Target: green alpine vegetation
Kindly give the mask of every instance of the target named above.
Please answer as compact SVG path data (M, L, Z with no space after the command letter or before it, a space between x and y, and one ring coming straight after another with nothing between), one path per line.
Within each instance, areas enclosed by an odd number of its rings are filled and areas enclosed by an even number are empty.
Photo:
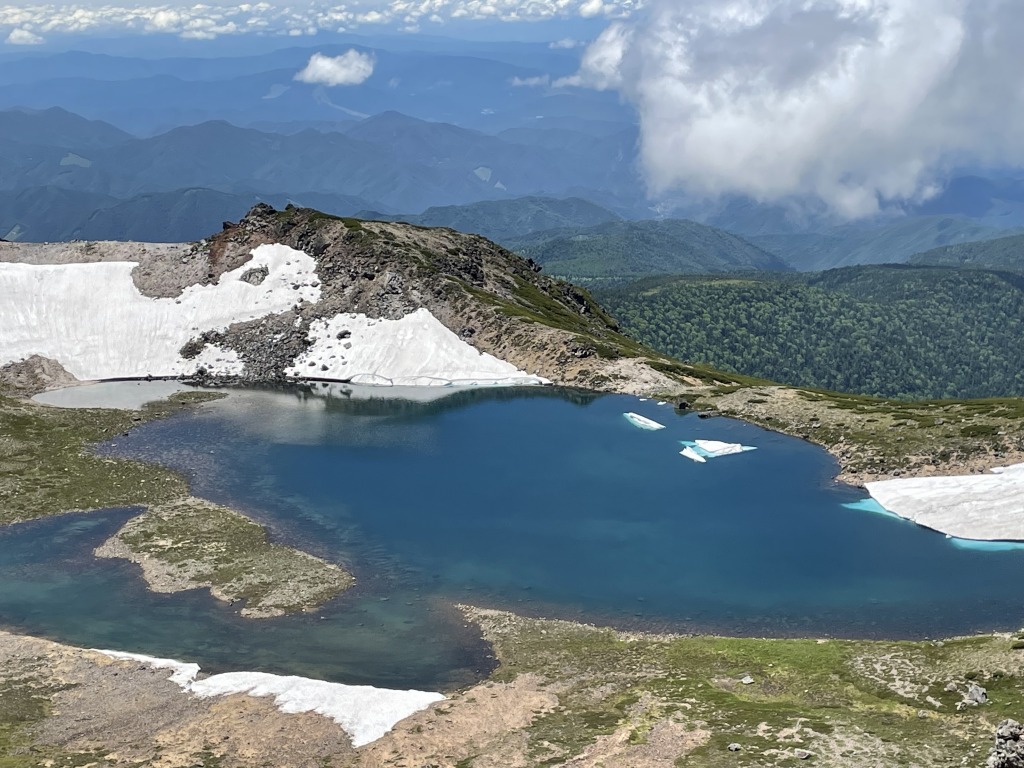
M934 249L914 255L910 260L910 264L921 265L943 266L1024 271L1024 234L996 239L963 243Z
M505 244L511 249L542 264L546 273L583 282L598 280L623 280L659 274L699 273L703 274L761 270L780 271L789 269L782 260L739 237L718 229L686 220L613 221L590 228L563 229L537 233Z
M898 398L953 399L1024 395L1024 351L1019 343L1024 333L1024 277L1006 272L887 265L846 268L816 274L730 277L662 277L600 292L598 298L620 321L625 332L665 354L791 385Z

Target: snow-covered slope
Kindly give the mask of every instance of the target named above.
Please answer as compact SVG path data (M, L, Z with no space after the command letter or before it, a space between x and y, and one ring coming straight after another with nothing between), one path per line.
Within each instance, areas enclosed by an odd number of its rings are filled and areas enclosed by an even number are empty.
M130 276L136 264L124 262L54 265L0 263L0 366L36 355L59 361L75 378L86 380L191 374L201 367L219 374L240 374L242 366L236 353L209 346L196 358L188 361L179 354L182 346L205 331L227 328L230 324L288 310L301 301L314 302L321 298L313 258L283 245L263 245L254 250L251 262L222 276L216 285L191 285L178 299L145 297L138 290ZM257 286L241 279L247 272L266 268L267 275Z
M871 496L888 511L924 526L960 539L1024 541L1024 463L994 470L992 474L964 476L897 479L868 483L866 487Z
M214 375L241 375L246 372L243 358L225 342L206 343L196 357L184 358L181 348L210 332L223 332L233 324L265 318L300 307L309 308L321 300L322 289L313 257L282 244L256 246L247 264L221 275L216 284L190 286L177 298L154 298L142 295L132 280L133 262L36 265L0 262L0 366L24 360L34 355L56 361L79 380L93 380L191 375L201 368ZM286 372L291 376L382 384L426 385L465 384L535 384L544 382L491 355L481 353L442 325L424 308L397 320L376 320L350 313L312 322L308 336L312 344ZM276 339L271 335L259 344L272 347Z
M311 347L285 372L291 375L353 381L353 383L407 386L433 386L455 384L471 385L545 383L544 379L525 375L513 365L488 354L482 353L460 339L427 311L422 308L398 320L375 320L359 314L345 314L314 323L310 331Z
M200 665L124 652L102 650L98 652L116 660L140 662L154 668L171 670L168 679L199 698L239 694L246 694L259 697L272 696L278 708L285 713L315 712L332 719L349 735L356 748L381 738L399 721L446 698L440 693L383 689L369 686L353 686L298 677L252 672L223 673L199 680Z

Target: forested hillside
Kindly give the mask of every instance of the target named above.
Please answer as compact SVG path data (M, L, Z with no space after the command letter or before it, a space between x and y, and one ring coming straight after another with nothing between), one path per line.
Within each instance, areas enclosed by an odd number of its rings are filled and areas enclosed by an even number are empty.
M690 220L656 220L611 222L588 228L552 230L504 243L511 249L544 265L545 271L556 276L585 281L630 278L669 273L719 273L752 270L784 270L789 269L781 259L730 233Z
M930 250L913 256L910 260L912 264L967 267L1024 271L1024 234L991 240L963 243Z
M622 322L623 330L656 349L683 359L790 384L892 397L963 398L1024 394L1024 277L1004 272L885 265L847 268L812 274L744 277L676 277L651 279L620 288L597 291L598 298Z

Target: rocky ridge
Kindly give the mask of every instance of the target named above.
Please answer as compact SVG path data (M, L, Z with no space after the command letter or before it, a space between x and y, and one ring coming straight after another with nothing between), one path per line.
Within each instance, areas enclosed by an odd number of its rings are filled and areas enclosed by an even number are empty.
M309 209L292 208L279 212L266 205L257 205L238 224L228 224L202 248L205 264L237 268L253 248L264 243L280 243L302 251L315 258L323 298L315 304L300 304L289 312L235 325L222 332L207 333L194 340L183 353L198 354L207 343L237 351L246 366L246 378L263 381L285 379L285 370L308 348L311 323L346 313L359 313L375 319L397 320L423 307L461 339L480 350L559 384L614 391L648 391L676 387L675 381L645 364L645 356L660 358L619 333L616 324L584 290L540 273L540 267L480 237L443 229L429 229L406 224L335 218Z

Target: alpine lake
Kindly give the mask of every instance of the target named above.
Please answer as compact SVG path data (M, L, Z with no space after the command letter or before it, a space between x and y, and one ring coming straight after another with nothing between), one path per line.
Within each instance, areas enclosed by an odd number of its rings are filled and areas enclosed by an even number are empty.
M173 467L190 479L193 494L238 509L269 528L272 538L341 564L356 576L357 585L317 612L253 621L201 590L169 595L148 592L137 565L95 558L91 552L139 510L119 509L38 520L0 529L0 625L78 645L115 649L199 662L206 671L255 670L395 688L447 690L479 680L494 666L487 646L455 606L461 603L638 630L769 636L932 638L1019 627L1024 621L1024 602L1015 588L1024 572L1024 548L968 546L899 519L856 507L866 493L834 482L837 466L827 453L805 442L725 418L704 419L632 397L543 388L396 391L318 384L294 390L244 389L167 420L148 423L98 449L103 455L141 459ZM680 456L681 441L696 438L741 443L758 449L697 464ZM622 416L630 410L667 426L658 432L638 429Z

